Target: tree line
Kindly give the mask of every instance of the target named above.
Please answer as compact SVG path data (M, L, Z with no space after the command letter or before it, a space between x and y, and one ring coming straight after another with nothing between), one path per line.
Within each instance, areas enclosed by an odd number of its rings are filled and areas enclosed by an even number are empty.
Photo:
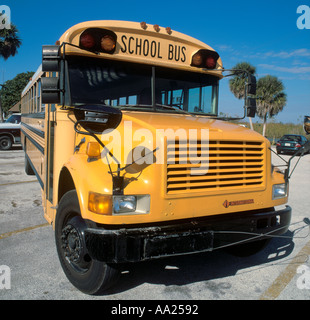
M20 95L21 91L28 81L25 83L25 79L23 82L23 76L19 76L17 80L12 83L0 84L0 122L4 121L3 120L3 112L5 112L20 100ZM0 58L6 60L10 57L14 57L17 53L20 46L21 46L22 42L18 35L18 30L16 26L11 23L10 28L6 28L0 29ZM9 99L8 103L13 103L8 105L6 100ZM14 88L14 87L18 86L17 91Z

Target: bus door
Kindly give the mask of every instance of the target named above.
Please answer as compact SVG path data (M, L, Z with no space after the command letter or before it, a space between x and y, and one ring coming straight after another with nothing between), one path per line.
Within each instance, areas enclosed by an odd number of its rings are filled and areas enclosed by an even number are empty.
M51 208L53 205L53 181L54 153L54 137L55 131L56 115L56 111L55 104L47 104L46 117L46 133L47 137L46 142L46 151L45 172L46 176L45 177L45 182L44 199L46 202L46 213L49 219L53 220L53 214Z

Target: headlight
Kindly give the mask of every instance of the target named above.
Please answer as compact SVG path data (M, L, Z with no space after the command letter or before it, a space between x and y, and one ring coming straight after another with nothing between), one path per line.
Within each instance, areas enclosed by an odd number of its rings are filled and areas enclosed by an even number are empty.
M91 192L89 192L88 207L89 210L97 214L108 215L117 215L140 214L146 214L150 213L150 195L114 195L116 196L107 195Z
M273 185L272 200L283 198L287 196L287 186L284 182L284 184L279 184Z
M137 201L135 196L114 196L113 199L113 212L117 214L124 213L136 212L136 203Z
M150 211L150 195L116 195L118 196L113 196L113 215L130 214L148 214Z

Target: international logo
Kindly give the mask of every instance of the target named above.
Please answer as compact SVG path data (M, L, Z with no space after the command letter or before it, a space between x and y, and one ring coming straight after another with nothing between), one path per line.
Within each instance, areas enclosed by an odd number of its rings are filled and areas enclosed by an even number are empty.
M233 206L244 205L248 204L252 204L254 203L254 199L246 199L248 200L243 200L231 201L225 200L223 204L224 207L227 208Z

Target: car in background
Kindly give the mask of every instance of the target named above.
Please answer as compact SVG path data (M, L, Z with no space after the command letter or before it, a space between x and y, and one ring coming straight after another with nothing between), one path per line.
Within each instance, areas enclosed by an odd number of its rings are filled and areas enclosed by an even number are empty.
M0 123L0 150L7 150L11 149L13 144L16 143L20 143L21 140L20 135L20 130L21 114L19 113L15 113L10 116L4 123Z
M276 149L278 154L293 154L298 150L307 142L307 138L305 136L292 134L288 134L283 136L282 136L280 140L278 141L276 145Z

